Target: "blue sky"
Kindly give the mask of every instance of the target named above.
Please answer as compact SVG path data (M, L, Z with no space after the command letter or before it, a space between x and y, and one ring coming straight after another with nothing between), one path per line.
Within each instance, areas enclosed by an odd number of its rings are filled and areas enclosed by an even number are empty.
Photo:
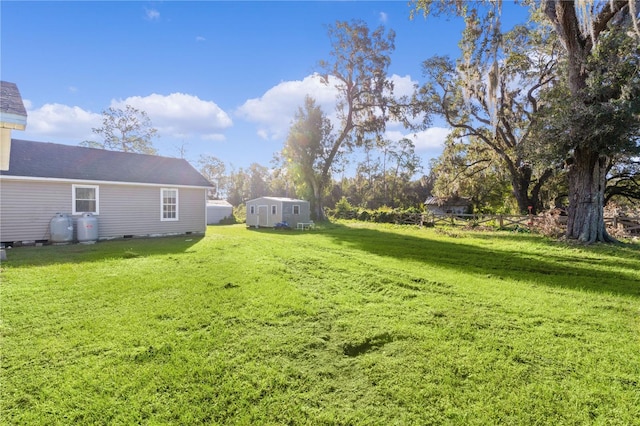
M307 92L315 97L330 117L335 94L312 76L320 59L329 59L330 46L326 28L338 21L363 20L372 28L383 25L396 31L396 46L389 71L399 93L410 93L412 84L422 82L421 62L434 54L458 55L458 44L462 24L459 20L409 18L410 8L407 1L261 1L257 2L185 1L38 2L2 0L0 4L1 34L1 79L18 84L28 112L28 123L26 132L14 132L14 138L72 144L95 138L90 128L101 126L101 112L110 107L123 108L127 103L147 112L160 136L153 143L161 155L178 156L183 145L188 160L195 162L201 154L215 156L237 169L255 162L268 166L274 153L281 150L294 114ZM439 154L447 129L436 123L433 128L416 135L396 125L389 126L387 135L391 140L411 136L424 163Z

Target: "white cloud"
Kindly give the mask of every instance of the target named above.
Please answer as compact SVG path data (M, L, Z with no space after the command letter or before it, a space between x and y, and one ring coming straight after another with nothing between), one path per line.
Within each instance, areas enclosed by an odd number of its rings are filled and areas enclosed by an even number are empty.
M24 100L25 106L27 110L27 127L24 133L15 132L13 137L46 141L69 142L80 142L86 140L90 140L94 138L92 128L101 126L101 114L83 110L83 109L77 106L70 106L54 103L50 104L46 104L39 108L33 109L30 101Z
M285 138L298 108L303 105L304 99L307 94L314 98L325 114L334 124L334 128L338 125L335 113L335 108L338 91L335 87L337 80L329 75L329 84L322 84L319 74L312 74L300 80L282 82L268 90L259 98L249 99L240 107L236 111L236 115L247 121L258 124L257 135L266 140L277 140ZM409 96L413 93L415 82L409 75L401 76L394 74L389 77L394 84L394 92L396 96Z
M202 139L206 141L212 141L221 142L226 140L225 136L222 134L205 134L207 135L202 135L201 138Z
M412 79L409 75L401 76L394 74L389 78L393 82L394 86L394 93L395 97L410 96L412 95L415 89L415 85L419 83Z
M140 110L145 111L151 120L154 127L158 129L158 135L183 139L197 137L204 140L224 140L224 135L220 132L234 124L228 114L212 101L206 101L192 95L180 93L173 93L169 95L152 94L144 97L136 96L127 98L123 100L112 100L110 107L124 109L126 105L130 105Z
M384 12L380 12L379 15L379 19L380 23L385 24L387 23L388 19L388 14Z
M151 21L160 19L160 13L158 10L154 9L146 9L145 11L145 15L146 19Z
M196 36L196 41L198 42L202 42L206 41L206 38L202 36Z
M330 117L334 110L337 91L332 84L324 85L317 74L306 76L303 80L282 82L267 91L259 98L250 99L237 109L236 114L247 121L258 124L257 134L264 139L272 140L285 138L290 126L299 107L303 105L305 96L309 95L314 98L317 104L321 106L325 114Z
M211 101L204 101L195 96L181 93L174 93L166 96L155 94L144 97L136 96L121 100L112 100L110 106L114 108L124 109L127 104L147 113L160 137L187 139L197 138L206 141L225 141L223 130L234 125L228 114ZM65 143L78 143L85 140L94 140L96 136L91 129L102 127L102 114L85 110L77 106L71 106L55 103L46 104L38 108L33 108L32 101L23 100L28 115L26 132L15 132L13 136L20 138Z
M385 132L385 137L390 140L397 141L404 138L409 139L414 143L416 151L427 151L440 150L444 147L444 143L451 129L440 127L432 127L423 131L408 133L406 131L396 130L389 130Z
M432 127L422 131L405 136L413 141L417 150L428 150L441 149L444 147L444 143L451 130L447 128L439 127Z

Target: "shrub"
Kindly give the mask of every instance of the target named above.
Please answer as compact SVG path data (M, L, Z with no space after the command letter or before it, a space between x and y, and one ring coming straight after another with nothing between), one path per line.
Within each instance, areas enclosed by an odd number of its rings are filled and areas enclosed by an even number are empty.
M535 222L535 228L537 232L545 236L553 238L561 238L565 233L566 229L566 225L562 223L561 217L562 209L551 209L551 210L544 212L536 217Z
M406 209L395 209L385 206L376 210L372 210L361 208L357 208L350 205L347 200L343 198L336 205L335 209L329 211L329 216L336 219L344 219L380 223L403 224L419 224L420 220L420 215L424 213L419 207L413 207Z
M219 224L224 225L230 225L238 223L236 218L233 213L232 215L226 217L221 220L220 220Z
M233 212L232 215L235 219L235 223L246 223L246 208L245 204L241 204L233 208Z
M363 221L369 221L371 218L371 214L368 210L362 209L364 210L360 210L357 215L357 219Z
M338 219L353 219L357 217L358 212L357 208L353 207L344 196L336 203L334 210L328 209L326 210L327 215L333 218Z

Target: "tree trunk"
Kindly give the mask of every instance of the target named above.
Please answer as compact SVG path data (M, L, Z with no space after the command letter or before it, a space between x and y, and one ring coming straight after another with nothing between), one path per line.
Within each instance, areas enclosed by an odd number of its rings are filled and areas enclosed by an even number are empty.
M553 169L546 169L534 185L531 191L531 199L534 200L533 209L534 210L532 213L536 214L543 209L544 206L540 197L540 192L543 186L553 175Z
M529 214L529 207L533 208L533 204L528 195L528 188L522 184L518 185L512 185L513 195L515 196L518 206L518 210L520 214Z
M601 242L615 242L616 240L608 235L604 222L604 193L606 184L607 158L582 140L576 140L573 162L569 167L568 177L569 185L569 200L567 237L586 243ZM601 32L605 30L618 11L630 4L626 1L603 2L604 6L598 14L594 12L591 35L582 35L577 10L579 6L577 1L562 1L558 0L545 2L545 13L552 23L566 50L568 62L568 83L573 102L584 102L582 91L587 85L588 70L587 65L589 56L593 54L592 49ZM574 136L579 133L568 129Z
M511 175L512 190L517 202L520 214L537 214L543 208L543 204L540 198L540 190L542 186L552 175L552 169L546 169L534 185L532 181L532 176L533 172L530 166L522 166L516 169L514 168Z
M312 211L313 219L315 220L322 221L326 219L324 212L322 195L324 191L324 187L314 179L309 182L312 188L313 192Z
M604 193L606 185L607 159L588 147L576 149L572 164L569 167L568 175L570 196L568 209L567 238L574 239L584 243L605 242L613 242L617 241L607 233L604 221Z
M518 206L519 214L525 214L529 213L529 207L534 207L534 204L529 196L529 188L531 180L531 168L519 167L512 172L511 177L511 182L513 194L516 199Z

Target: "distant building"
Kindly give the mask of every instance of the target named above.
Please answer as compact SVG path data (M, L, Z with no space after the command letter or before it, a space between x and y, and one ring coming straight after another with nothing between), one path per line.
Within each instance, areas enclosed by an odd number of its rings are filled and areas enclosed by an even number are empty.
M464 198L455 196L447 198L437 197L430 197L424 202L427 212L435 214L464 214L469 213L471 206L471 200Z
M246 202L246 222L247 226L260 227L274 227L277 223L286 222L292 228L296 228L299 223L310 223L310 205L308 201L297 199L274 197L262 197Z
M207 200L207 225L219 224L223 219L228 218L233 216L233 206L225 200Z

